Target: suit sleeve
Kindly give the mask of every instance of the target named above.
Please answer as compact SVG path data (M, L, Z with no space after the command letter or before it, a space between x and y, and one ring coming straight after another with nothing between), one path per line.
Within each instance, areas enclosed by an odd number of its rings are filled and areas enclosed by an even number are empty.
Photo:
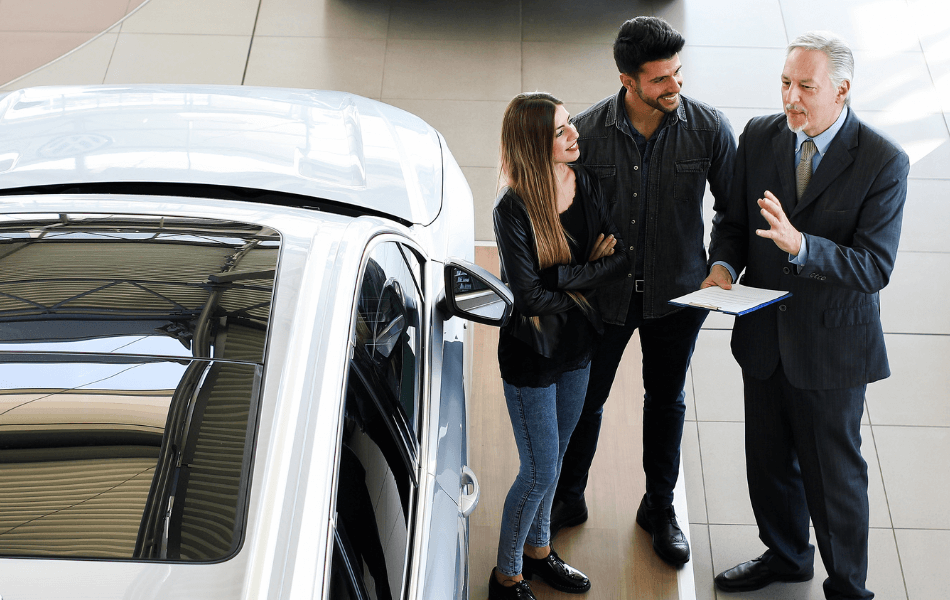
M539 274L535 268L535 249L533 243L533 234L525 214L517 215L508 202L504 201L494 208L493 215L494 227L499 254L509 286L513 294L515 306L520 313L527 317L561 313L577 306L576 302L569 296L561 292L548 290L543 285Z
M888 282L895 263L899 243L903 209L906 197L909 160L904 152L898 151L879 171L858 211L856 227L849 243L840 243L827 238L802 232L807 237L808 257L798 276L813 278L825 283L844 287L866 293L874 293L884 288ZM846 218L845 214L837 215L829 211L827 219Z

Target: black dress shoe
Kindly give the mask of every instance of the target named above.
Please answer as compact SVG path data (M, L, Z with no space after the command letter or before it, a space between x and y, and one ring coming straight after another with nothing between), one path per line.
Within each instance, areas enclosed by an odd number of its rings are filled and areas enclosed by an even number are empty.
M646 495L645 494L637 511L636 523L651 535L653 548L656 554L663 560L672 566L680 567L690 560L690 550L685 536L677 523L673 506L654 508L647 505Z
M579 500L572 502L567 502L557 499L553 500L550 518L550 537L553 539L562 528L576 526L588 520L588 511L583 495Z
M543 559L535 559L523 554L523 564L522 573L525 579L530 580L534 578L540 579L553 588L566 593L583 593L591 589L591 583L585 574L564 562L552 548L549 555Z
M511 586L505 586L496 579L496 569L493 569L490 577L489 586L489 600L537 600L530 588L528 582L523 580L518 582Z
M757 558L740 564L717 575L714 580L716 587L723 591L730 592L741 592L758 590L774 582L801 582L811 580L814 575L813 571L792 574L776 572L768 566L768 557L764 554Z

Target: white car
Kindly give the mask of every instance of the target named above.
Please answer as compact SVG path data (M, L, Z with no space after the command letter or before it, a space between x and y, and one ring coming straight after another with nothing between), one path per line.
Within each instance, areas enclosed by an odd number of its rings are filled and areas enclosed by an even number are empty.
M245 87L180 86L28 88L0 96L0 598L4 600L62 599L468 599L468 516L478 500L478 484L467 464L466 405L470 327L459 317L499 325L510 315L511 295L500 281L474 265L474 219L471 193L442 136L415 116L383 104L343 93Z

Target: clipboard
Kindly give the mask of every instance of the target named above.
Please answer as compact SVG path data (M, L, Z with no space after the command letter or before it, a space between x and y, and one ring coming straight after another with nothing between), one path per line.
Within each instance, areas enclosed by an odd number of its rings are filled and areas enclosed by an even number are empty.
M791 292L749 287L734 283L731 290L727 290L714 286L706 288L673 299L668 302L674 305L706 309L736 316L740 316L754 311L789 297Z

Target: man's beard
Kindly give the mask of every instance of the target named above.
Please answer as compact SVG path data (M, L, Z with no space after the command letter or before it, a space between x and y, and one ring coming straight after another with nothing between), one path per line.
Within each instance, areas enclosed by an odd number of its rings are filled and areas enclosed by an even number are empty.
M785 106L786 122L789 129L795 133L801 133L808 124L808 116L807 112L803 111L798 107L792 104L786 104ZM791 117L788 113L789 110L794 110L801 111L801 115L804 119L801 125L797 126L792 126Z
M675 112L679 105L679 103L671 107L668 107L661 104L658 99L646 97L643 93L640 85L637 81L635 90L640 99L649 106L664 113L670 113Z

